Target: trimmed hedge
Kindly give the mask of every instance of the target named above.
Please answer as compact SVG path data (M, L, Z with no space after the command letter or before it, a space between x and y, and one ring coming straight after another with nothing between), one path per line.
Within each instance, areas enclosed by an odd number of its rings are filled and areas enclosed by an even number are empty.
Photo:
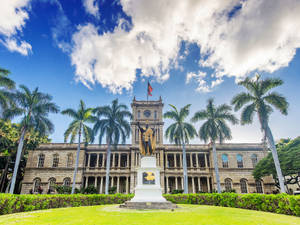
M284 194L278 194L274 195L272 194L268 195L264 194L247 194L225 193L220 194L214 193L208 193L204 194L186 194L164 195L165 198L170 201L177 204L189 204L210 205L228 207L247 209L261 211L283 214L289 215L300 216L300 196L295 196Z
M256 194L246 194L224 193L220 194L214 193L206 193L204 194L172 194L164 195L165 198L170 201L177 204L188 204L211 205L228 207L248 209L296 216L300 216L300 196L293 196L285 194L272 195ZM72 195L22 195L0 194L0 215L37 210L54 208L86 206L110 204L121 204L133 197L133 194L126 195L122 194L108 195L99 194L87 195L78 194Z
M97 194L86 195L80 194L71 195L67 194L51 195L18 195L4 194L0 194L0 215L8 214L12 213L23 212L46 209L68 207L90 206L94 205L115 204L120 204L132 198L133 196L132 194L128 195L120 194L111 195Z

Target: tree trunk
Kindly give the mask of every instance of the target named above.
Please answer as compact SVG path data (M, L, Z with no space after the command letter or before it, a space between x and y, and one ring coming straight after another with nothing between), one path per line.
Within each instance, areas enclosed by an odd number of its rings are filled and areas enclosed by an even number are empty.
M0 186L0 192L3 192L4 185L6 180L8 169L9 164L10 162L10 158L11 160L10 155L7 160L7 162L4 169L3 173L1 177Z
M182 144L183 158L183 175L184 183L183 181L184 185L184 193L187 194L188 192L188 180L187 169L187 165L186 154L185 143Z
M213 157L215 172L216 176L217 188L218 193L222 193L221 192L220 177L219 176L218 163L216 149L216 145L214 141L212 142L213 152Z
M110 141L107 141L107 155L106 170L106 174L105 189L105 194L109 194L109 182L110 168L111 154L111 150Z
M23 151L24 137L26 132L26 128L24 127L22 130L21 136L19 141L17 153L15 162L13 175L11 180L11 184L9 193L12 194L14 193L15 184L18 170L20 161L21 159L22 149Z
M71 194L74 194L75 190L76 181L76 177L78 168L79 160L80 151L81 137L81 123L80 126L78 136L78 144L76 158L76 162L74 170L73 179L72 189Z
M284 180L280 166L280 165L276 148L272 133L267 123L265 125L265 131L266 137L269 143L270 148L272 153L273 158L276 170L278 179L279 181L280 189L282 193L286 193L284 185Z

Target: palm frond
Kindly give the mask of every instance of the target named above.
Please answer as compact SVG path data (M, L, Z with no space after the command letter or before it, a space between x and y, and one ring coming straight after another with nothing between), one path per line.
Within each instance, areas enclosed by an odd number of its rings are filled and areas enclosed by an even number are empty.
M288 103L285 97L284 97L278 93L274 92L272 92L263 98L263 99L280 111L282 114L287 115L288 105Z

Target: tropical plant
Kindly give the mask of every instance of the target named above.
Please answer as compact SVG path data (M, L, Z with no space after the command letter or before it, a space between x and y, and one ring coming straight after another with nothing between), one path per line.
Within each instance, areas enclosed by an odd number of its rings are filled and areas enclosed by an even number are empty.
M14 159L16 154L18 145L18 141L21 135L20 124L12 123L8 120L6 121L0 119L0 169L2 172L0 182L0 192L4 192L5 187L9 185L9 179L11 171L13 171L14 162L10 159ZM27 131L24 140L24 144L23 149L24 153L19 166L19 170L18 175L16 181L16 187L18 187L18 181L21 181L23 177L23 172L25 169L26 162L28 151L26 150L35 150L39 144L44 143L49 143L50 141L47 135L41 136L38 132L33 129Z
M300 168L300 136L292 140L288 139L281 139L279 143L276 144L279 160L280 158L281 167L285 182L285 185L288 187L289 184L297 184L300 189L300 172L299 174ZM272 158L272 154L270 151L266 157L259 161L254 170L253 175L255 179L261 179L261 178L269 175L273 175L273 177L276 177L276 170L274 162ZM280 188L279 184L278 179L275 178L275 185Z
M253 123L253 117L256 112L257 114L263 134L264 141L267 139L270 148L272 152L273 159L275 164L277 174L279 181L281 192L285 194L284 181L282 174L274 140L271 130L269 126L269 117L273 111L272 107L278 109L283 115L287 115L288 103L283 96L276 92L270 92L270 90L274 88L283 84L283 80L275 78L260 79L258 74L255 79L246 78L246 79L238 83L247 89L247 92L243 92L237 95L232 99L232 103L234 106L234 110L237 111L243 108L241 115L241 125Z
M221 193L220 177L219 176L218 163L216 149L216 142L218 139L221 144L225 139L231 139L231 131L226 122L227 120L233 124L239 123L237 119L231 112L231 107L226 104L223 104L219 106L215 106L213 99L209 99L205 110L203 110L196 112L192 119L193 123L202 120L206 120L202 125L199 130L199 138L205 142L210 141L212 145L213 153L213 158L216 177L217 185L217 189L218 193Z
M185 106L178 111L176 107L175 106L170 104L171 108L172 108L171 111L166 111L168 112L164 113L164 118L172 119L175 122L169 126L165 132L165 137L168 138L171 143L175 143L177 145L182 145L183 159L183 166L184 188L184 193L188 193L188 182L187 169L186 152L185 145L189 143L190 139L193 139L196 135L197 137L197 133L193 125L189 123L185 122L186 119L189 114L189 109L191 105L189 104Z
M99 145L101 144L104 136L106 136L107 149L106 170L105 195L109 193L109 176L110 172L111 150L111 144L115 147L119 142L121 137L122 144L126 143L126 138L128 138L130 134L130 125L127 119L128 118L132 119L132 115L128 109L126 105L118 103L118 98L112 101L111 105L104 106L102 107L98 107L93 110L94 114L97 116L97 120L94 125L93 130L95 135L99 134Z
M77 172L78 168L80 150L81 138L82 134L83 136L85 145L93 141L93 132L91 128L86 125L86 123L91 123L95 122L95 119L92 114L92 108L86 108L86 106L82 99L80 102L78 110L76 111L73 109L69 108L61 112L63 115L67 115L71 117L73 120L69 125L67 129L64 134L64 143L65 141L66 143L70 136L70 143L74 142L76 138L77 135L78 137L78 142L76 158L76 162L74 170L73 179L72 189L71 193L74 194L75 192L75 185Z
M0 68L0 105L3 111L8 106L8 102L12 101L11 100L11 95L9 91L7 91L15 88L15 82L10 79L7 77L10 73L10 71L2 68Z
M11 180L10 193L13 194L18 170L24 143L24 139L27 132L33 129L43 136L44 135L52 133L54 130L54 126L51 121L47 118L50 113L59 113L59 108L56 104L52 102L52 96L39 92L38 87L31 92L25 85L20 85L20 89L15 92L12 96L15 102L14 107L9 108L4 111L4 117L8 119L15 118L13 117L21 116L20 126L21 130L21 134L19 140L16 158L13 175Z

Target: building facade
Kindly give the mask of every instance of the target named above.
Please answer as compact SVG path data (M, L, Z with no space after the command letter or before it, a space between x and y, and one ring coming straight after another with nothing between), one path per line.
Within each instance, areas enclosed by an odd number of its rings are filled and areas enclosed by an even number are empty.
M133 117L131 124L132 135L131 136L131 144L125 145L119 145L112 149L111 165L110 172L110 179L109 183L110 187L116 187L118 193L133 193L136 182L136 170L139 166L141 157L138 141L139 133L137 122L143 126L147 123L155 130L156 136L156 145L155 156L157 160L157 166L161 168L161 183L164 193L172 193L173 190L183 189L182 147L177 145L163 143L163 103L161 98L157 101L138 101L134 98L131 105ZM271 193L275 188L273 179L269 177L256 181L252 175L253 170L257 162L268 154L266 148L263 144L252 144L242 143L240 144L225 144L217 145L217 152L220 178L222 190L229 190L234 189L239 193ZM53 143L51 144L43 144L37 149L29 152L24 178L22 184L22 194L29 193L32 189L35 193L40 185L46 193L55 184L68 186L72 184L73 174L76 157L77 144L65 144ZM212 159L212 149L210 145L202 144L191 144L186 146L188 174L188 184L190 193L211 192L216 189L216 182ZM87 147L82 144L80 154L78 172L76 178L76 186L79 187L95 186L99 193L104 193L106 166L106 155L107 145L88 145Z

